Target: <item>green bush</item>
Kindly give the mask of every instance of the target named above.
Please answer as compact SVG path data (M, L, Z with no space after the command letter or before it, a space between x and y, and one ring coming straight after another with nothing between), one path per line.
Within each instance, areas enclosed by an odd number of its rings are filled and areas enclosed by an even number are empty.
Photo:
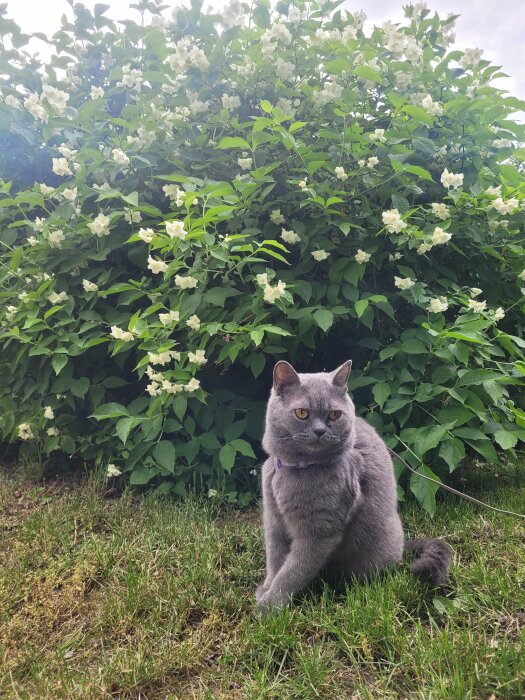
M29 40L9 18L0 17L3 50L0 74L1 193L0 434L30 458L78 459L125 474L133 484L152 484L163 492L203 489L243 505L254 499L264 406L275 360L286 357L302 371L330 369L350 356L355 362L350 384L358 409L415 468L443 476L476 452L491 463L525 438L523 388L524 255L524 127L510 118L525 105L490 84L501 73L475 50L449 51L454 18L442 19L419 6L406 8L407 23L363 32L363 14L338 11L336 2L269 5L268 0L243 5L234 0L221 16L202 13L199 0L163 20L164 5L144 0L135 5L142 20L115 23L104 16L108 5L96 5L94 15L76 3L74 25L66 21L48 44L53 55L44 66L25 49ZM433 510L433 484L413 475L409 486L427 509Z

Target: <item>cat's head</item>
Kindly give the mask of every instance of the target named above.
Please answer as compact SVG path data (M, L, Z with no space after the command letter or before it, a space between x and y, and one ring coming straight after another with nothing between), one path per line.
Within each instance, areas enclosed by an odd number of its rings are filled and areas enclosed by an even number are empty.
M347 361L331 373L298 374L288 362L279 361L274 368L273 385L267 409L265 434L263 440L263 447L268 453L293 459L298 458L320 458L324 455L334 454L347 448L355 439L355 411L353 403L348 394L347 383L352 361Z

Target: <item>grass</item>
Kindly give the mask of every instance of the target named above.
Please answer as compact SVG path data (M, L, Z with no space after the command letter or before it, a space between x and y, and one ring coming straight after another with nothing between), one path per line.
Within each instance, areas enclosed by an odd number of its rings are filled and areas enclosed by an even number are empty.
M263 546L259 511L239 512L220 510L209 503L164 501L129 493L117 498L104 497L105 487L95 479L76 482L30 480L20 472L0 471L0 698L89 700L96 698L250 700L419 698L423 699L518 698L525 696L525 529L523 521L477 509L448 495L439 505L433 521L413 505L403 508L403 518L410 535L444 535L456 551L450 586L444 591L430 591L410 576L406 564L385 579L335 592L319 583L281 614L263 617L253 614L254 590L263 575ZM494 505L525 512L525 473L516 466L501 475L482 496Z

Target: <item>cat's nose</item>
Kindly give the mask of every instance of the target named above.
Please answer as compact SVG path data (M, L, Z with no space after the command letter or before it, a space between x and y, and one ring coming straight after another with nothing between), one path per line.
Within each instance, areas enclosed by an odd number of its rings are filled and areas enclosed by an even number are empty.
M320 428L314 428L314 432L317 436L319 438L326 432L326 428L322 427L318 427Z

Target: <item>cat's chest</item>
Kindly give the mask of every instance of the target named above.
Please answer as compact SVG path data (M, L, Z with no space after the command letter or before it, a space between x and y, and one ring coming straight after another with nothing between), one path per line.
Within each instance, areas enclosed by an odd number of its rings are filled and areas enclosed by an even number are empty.
M348 483L343 469L324 469L320 470L309 468L305 469L296 469L276 470L272 480L272 488L277 505L292 535L310 531L321 534L320 530L331 530L342 526L345 521L349 503Z

